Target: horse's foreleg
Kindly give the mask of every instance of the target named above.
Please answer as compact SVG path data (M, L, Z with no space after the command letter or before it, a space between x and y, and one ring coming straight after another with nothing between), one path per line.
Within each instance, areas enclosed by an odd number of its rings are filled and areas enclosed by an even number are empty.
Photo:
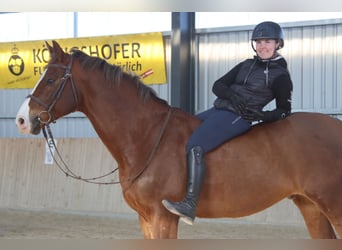
M173 239L177 238L178 230L178 217L172 216L166 215L168 216L162 215L152 215L148 218L144 218L143 216L139 216L140 225L145 239Z
M313 202L306 198L302 196L297 195L292 197L293 202L294 202L301 212L303 216L305 222L310 235L312 238L321 239L335 239L336 237L334 230L331 224L327 218Z
M146 220L145 219L143 216L139 215L139 219L141 230L145 239L152 239L152 225Z

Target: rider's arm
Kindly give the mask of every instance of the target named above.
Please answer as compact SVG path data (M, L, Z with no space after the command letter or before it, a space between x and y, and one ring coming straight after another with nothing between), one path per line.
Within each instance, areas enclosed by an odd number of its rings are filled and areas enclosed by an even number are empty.
M291 112L291 101L293 86L292 82L289 76L290 75L281 75L275 79L274 84L272 89L275 97L276 107L277 108L271 111L265 111L263 121L269 122L278 120L284 118L290 114Z
M215 95L220 98L227 99L229 99L232 93L230 87L235 81L236 76L238 73L241 67L242 63L240 63L237 65L224 75L220 78L214 82L212 90Z

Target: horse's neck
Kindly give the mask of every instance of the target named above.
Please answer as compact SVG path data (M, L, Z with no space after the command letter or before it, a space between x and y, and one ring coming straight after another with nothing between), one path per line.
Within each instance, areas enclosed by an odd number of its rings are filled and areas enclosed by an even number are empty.
M134 166L143 163L146 159L150 151L153 147L154 141L167 115L168 107L152 99L145 103L140 99L139 95L134 94L130 96L121 96L122 92L126 94L127 90L110 89L100 95L95 95L89 98L89 100L84 99L82 110L89 119L101 139L118 163L123 166ZM119 96L117 92L121 92Z

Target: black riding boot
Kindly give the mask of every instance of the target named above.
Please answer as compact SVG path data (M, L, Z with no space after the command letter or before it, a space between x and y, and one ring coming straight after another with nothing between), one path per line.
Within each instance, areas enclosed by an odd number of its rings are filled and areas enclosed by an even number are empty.
M179 216L186 224L192 225L194 221L196 213L197 203L199 196L201 187L203 182L205 171L205 167L203 153L203 149L199 146L191 148L191 149L187 156L187 167L188 171L187 184L187 188L185 197L183 201L179 202L172 202L165 200L162 201L162 204L171 212Z

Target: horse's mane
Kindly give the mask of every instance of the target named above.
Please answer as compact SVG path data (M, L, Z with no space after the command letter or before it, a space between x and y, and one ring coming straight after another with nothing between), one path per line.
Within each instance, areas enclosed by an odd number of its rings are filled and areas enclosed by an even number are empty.
M120 66L110 64L103 59L96 57L92 57L79 50L73 50L72 55L76 58L78 58L80 63L84 70L92 70L96 69L102 71L108 81L112 84L120 84L122 78L125 77L129 78L133 82L134 82L139 92L140 97L145 101L149 99L152 96L161 102L166 103L166 101L158 97L155 91L150 87L144 84L140 79L140 77L132 72L130 73L124 72Z

